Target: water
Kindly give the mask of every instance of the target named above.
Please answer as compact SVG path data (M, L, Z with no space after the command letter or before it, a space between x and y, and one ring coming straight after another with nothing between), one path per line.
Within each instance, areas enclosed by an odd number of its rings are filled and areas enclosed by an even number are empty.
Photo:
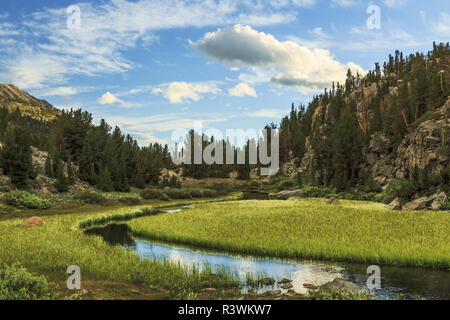
M152 241L138 239L134 239L130 236L128 226L124 224L111 224L104 227L87 230L86 233L100 235L111 245L121 245L125 248L134 250L144 259L167 260L190 267L195 266L201 270L207 266L218 272L224 268L231 273L236 275L245 285L246 274L250 273L255 277L262 275L275 279L277 282L284 278L291 279L296 292L305 294L307 290L303 287L304 282L318 286L338 278L343 278L357 284L363 289L367 289L366 282L368 277L366 273L367 265L313 261L307 260L288 260L272 258L265 258L243 255L239 255L216 252ZM381 283L382 289L373 291L377 299L391 299L401 294L409 298L419 295L428 299L450 299L450 271L417 268L395 267L381 266ZM275 289L280 289L281 284L259 288L258 292ZM244 285L243 292L248 289Z

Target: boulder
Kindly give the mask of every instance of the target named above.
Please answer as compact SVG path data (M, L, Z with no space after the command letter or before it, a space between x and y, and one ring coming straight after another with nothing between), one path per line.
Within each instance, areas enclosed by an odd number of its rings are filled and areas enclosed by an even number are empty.
M422 210L426 208L427 206L428 201L428 197L421 197L421 198L414 200L403 205L402 210L410 211L411 210Z
M287 200L292 197L300 197L302 196L304 192L302 189L300 189L291 191L289 190L281 191L276 195L276 199L279 200Z
M341 202L337 199L333 197L331 198L327 201L328 204L339 205L340 203Z
M83 296L87 296L89 293L89 291L85 289L83 289L80 291L80 295Z
M20 226L25 227L33 227L42 226L43 224L43 222L42 218L38 217L33 217L28 219Z
M205 288L201 290L201 294L207 296L208 296L216 292L217 290L214 288Z
M304 288L309 289L316 289L319 288L315 285L307 283L304 283L303 286Z
M264 278L259 281L260 284L266 286L272 285L275 284L275 280L273 278L267 277L268 278Z
M281 288L286 290L288 289L292 289L294 286L290 283L286 283L288 284L283 284L281 287Z
M401 208L401 203L399 198L398 197L394 199L389 205L385 206L386 209L395 210L400 210Z
M431 205L431 209L436 211L439 210L442 204L447 201L447 195L443 192L437 193Z
M349 290L353 292L357 292L361 291L361 288L355 284L349 281L344 280L339 278L336 278L336 279L321 286L320 288L336 290L339 289L345 289Z
M277 283L282 284L287 284L292 282L292 280L285 278L284 278Z
M266 296L276 296L281 294L281 290L270 290L268 291L267 291L263 294Z

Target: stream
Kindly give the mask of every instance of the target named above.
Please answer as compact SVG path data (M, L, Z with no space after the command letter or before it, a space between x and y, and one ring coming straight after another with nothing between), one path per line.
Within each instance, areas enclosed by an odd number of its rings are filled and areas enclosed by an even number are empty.
M368 265L338 262L329 262L255 257L257 256L231 254L160 242L156 241L133 238L126 224L110 224L105 226L86 230L85 234L102 236L104 240L111 245L121 245L124 249L136 251L143 259L153 259L161 261L169 261L183 265L191 268L195 266L200 271L207 266L211 268L214 273L224 269L232 274L236 275L243 285L244 294L248 289L245 285L247 274L251 274L255 279L258 275L275 279L276 283L271 286L265 286L255 290L258 294L268 290L278 289L285 292L277 282L284 278L291 279L296 292L304 294L308 291L302 285L306 283L319 286L335 279L340 278L353 282L363 289L367 290L366 283L369 276L366 272ZM420 297L428 299L450 299L450 272L445 270L437 270L415 267L381 266L381 289L372 291L377 299L394 299L401 295L407 298ZM181 210L177 209L170 212Z

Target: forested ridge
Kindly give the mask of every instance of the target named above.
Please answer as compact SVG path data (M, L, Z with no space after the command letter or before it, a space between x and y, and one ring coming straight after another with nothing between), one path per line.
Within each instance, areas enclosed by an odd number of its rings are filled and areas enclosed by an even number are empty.
M56 189L61 192L67 191L70 185L78 178L89 183L103 191L129 191L131 186L142 188L149 184L157 184L161 168L170 168L172 164L168 147L157 144L151 144L142 148L130 135L124 135L118 127L113 129L102 119L99 125L93 125L92 115L86 111L79 110L62 111L56 119L50 122L34 119L28 115L23 115L18 108L12 111L6 107L0 107L0 140L3 144L0 155L1 166L5 174L11 177L11 182L17 186L23 188L36 176L31 163L31 146L47 151L49 155L45 167L46 174L51 178L56 178Z

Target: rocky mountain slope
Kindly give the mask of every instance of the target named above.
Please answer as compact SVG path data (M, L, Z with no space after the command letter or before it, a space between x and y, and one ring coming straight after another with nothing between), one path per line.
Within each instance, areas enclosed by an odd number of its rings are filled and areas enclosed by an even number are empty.
M44 100L37 99L26 92L13 85L4 84L0 84L0 107L6 107L11 110L19 109L22 115L25 115L37 120L47 121L51 121L56 118L60 111Z
M449 165L450 160L448 150L450 143L449 139L450 127L450 96L444 105L434 113L433 119L428 120L423 122L414 129L405 137L396 150L393 150L392 143L386 135L382 133L377 133L371 136L370 144L366 154L366 161L364 167L378 183L384 185L392 179L403 179L407 177L409 168L413 168L416 166L420 169L428 168L429 172L437 173L441 170Z

